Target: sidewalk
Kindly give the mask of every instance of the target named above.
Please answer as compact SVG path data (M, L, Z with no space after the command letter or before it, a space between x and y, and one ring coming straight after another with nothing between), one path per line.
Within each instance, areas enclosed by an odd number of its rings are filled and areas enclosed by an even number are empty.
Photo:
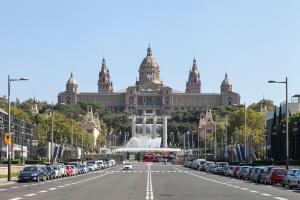
M17 181L17 177L12 177L10 182L7 181L7 178L1 178L0 181L0 186L10 185L16 183Z

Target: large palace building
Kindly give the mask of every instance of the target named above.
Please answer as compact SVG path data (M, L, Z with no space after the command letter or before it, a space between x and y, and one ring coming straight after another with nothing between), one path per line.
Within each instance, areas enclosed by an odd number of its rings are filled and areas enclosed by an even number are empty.
M136 115L151 114L161 115L168 114L173 111L182 110L194 110L199 108L208 106L212 107L226 105L240 105L240 95L232 91L232 84L228 77L227 72L220 88L220 93L202 93L200 75L195 58L193 62L192 68L189 73L188 79L186 83L186 88L185 92L180 92L165 85L160 79L160 68L155 58L153 57L151 48L149 46L147 50L147 55L143 60L139 68L139 78L133 86L129 86L124 92L113 92L113 85L109 70L104 59L102 61L102 67L98 78L98 92L93 93L79 92L77 83L72 74L67 82L65 91L58 94L58 103L75 104L79 102L90 103L99 103L106 107L129 112Z

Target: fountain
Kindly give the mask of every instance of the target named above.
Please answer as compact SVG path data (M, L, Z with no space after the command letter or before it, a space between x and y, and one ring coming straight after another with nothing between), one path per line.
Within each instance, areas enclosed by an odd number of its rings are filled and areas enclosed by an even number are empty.
M166 115L160 116L153 114L147 114L145 113L141 116L132 115L130 118L132 121L132 136L125 146L124 148L120 148L115 151L118 152L131 152L152 151L174 151L174 149L167 149L167 121L170 117Z

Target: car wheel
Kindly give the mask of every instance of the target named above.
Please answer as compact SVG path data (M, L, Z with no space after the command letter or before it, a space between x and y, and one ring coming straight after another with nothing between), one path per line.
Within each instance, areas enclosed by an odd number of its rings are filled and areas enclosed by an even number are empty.
M288 187L289 189L293 189L293 188L290 182L289 181Z

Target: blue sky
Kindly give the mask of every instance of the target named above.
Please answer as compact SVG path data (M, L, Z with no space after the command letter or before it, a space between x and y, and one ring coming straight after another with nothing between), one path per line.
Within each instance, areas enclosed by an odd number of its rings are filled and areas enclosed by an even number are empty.
M300 1L253 0L249 1L214 0L174 1L169 0L133 1L91 1L19 1L0 1L0 96L7 95L7 75L14 77L26 76L31 80L23 83L13 83L12 90L12 99L18 98L22 100L35 96L37 99L56 102L58 92L63 91L71 70L78 82L80 91L97 92L97 83L102 57L105 57L111 71L115 91L124 90L128 85L133 85L138 74L139 65L146 54L146 49L150 41L155 56L161 68L161 76L165 84L184 92L189 69L192 65L192 58L196 57L202 81L202 91L206 93L218 92L226 70L233 83L233 89L241 94L241 101L248 103L256 102L264 96L278 103L284 100L284 85L267 85L268 79L284 80L285 75L289 77L291 95L300 93L299 87L300 65Z

